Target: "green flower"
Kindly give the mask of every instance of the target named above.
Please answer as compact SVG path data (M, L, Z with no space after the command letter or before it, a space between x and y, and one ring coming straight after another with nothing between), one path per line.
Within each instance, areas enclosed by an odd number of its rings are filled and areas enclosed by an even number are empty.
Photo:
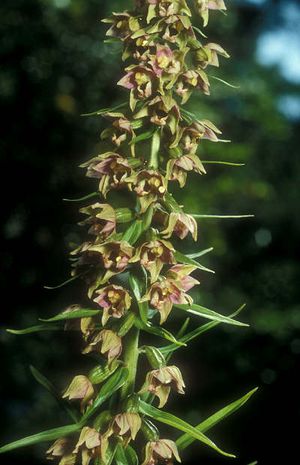
M72 444L68 438L61 438L56 440L46 452L47 458L49 460L53 460L60 459L58 465L75 465L76 459L76 454L72 453L73 448Z
M158 200L163 199L167 189L167 182L166 180L159 171L151 170L142 170L127 179L129 186L130 190L136 192L140 202L140 212L143 213L147 210L150 205L154 203Z
M142 423L141 417L136 413L127 412L116 415L112 421L110 426L106 434L108 438L112 435L116 435L123 440L125 448L129 444L131 440L135 440L137 434L141 427Z
M107 357L109 362L111 362L115 359L119 357L122 352L122 341L120 337L116 333L111 330L107 330L105 329L96 334L91 340L88 345L83 351L84 354L90 353L94 351L99 352Z
M101 435L96 429L88 427L84 427L82 430L78 441L72 454L78 455L81 451L81 465L88 465L92 459L96 459L105 460L105 455L108 445L108 441L105 435Z
M74 400L81 399L81 411L83 411L86 406L90 404L94 395L94 389L92 384L86 376L80 375L74 378L64 393L62 397L70 400Z
M203 20L203 24L205 27L208 23L209 17L209 10L217 10L221 11L222 10L226 10L226 8L225 4L223 0L194 0L195 2L195 6L196 8Z
M137 250L135 254L130 261L134 263L139 261L142 266L150 273L152 283L156 281L162 269L165 264L175 264L174 254L175 250L171 243L163 240L152 240L154 241L147 242L141 245Z
M125 311L129 309L131 305L131 298L129 294L123 287L111 284L107 286L96 291L97 296L94 300L99 306L103 308L102 324L105 325L110 318L121 318L125 313Z

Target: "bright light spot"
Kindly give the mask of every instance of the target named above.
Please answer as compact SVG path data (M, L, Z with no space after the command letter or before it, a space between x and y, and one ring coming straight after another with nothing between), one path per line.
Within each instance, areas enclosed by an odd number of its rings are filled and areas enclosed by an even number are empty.
M279 98L277 104L279 111L287 118L293 121L297 121L300 120L300 96L296 95L284 95L280 97Z
M256 244L260 247L265 247L269 245L272 241L272 236L271 232L268 229L262 228L258 230L257 230L255 234L255 238Z
M57 8L65 8L69 6L71 2L71 0L53 0L54 4Z

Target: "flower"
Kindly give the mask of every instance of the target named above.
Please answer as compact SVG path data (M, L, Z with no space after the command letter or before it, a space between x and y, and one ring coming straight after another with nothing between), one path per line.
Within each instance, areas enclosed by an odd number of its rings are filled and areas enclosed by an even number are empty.
M145 212L151 204L164 197L167 187L166 179L157 171L153 170L142 170L133 176L127 179L127 182L130 183L130 189L135 191L139 197L141 208L141 213Z
M162 240L152 240L154 241L147 242L143 244L137 249L136 254L132 257L131 262L135 262L140 261L140 264L150 273L151 277L151 282L156 281L161 271L164 264L175 264L174 254L175 250L170 242Z
M107 271L104 275L101 280L102 283L107 281L112 276L119 273L124 271L127 267L129 261L133 254L133 248L127 242L123 241L107 241L107 242L100 244L89 245L89 246L86 252L90 254L90 253L95 254L100 258L100 262Z
M173 76L178 74L180 72L182 64L179 58L178 53L172 51L168 45L162 45L158 44L156 47L156 53L151 56L150 63L156 75L160 77L165 73Z
M119 437L121 437L124 442L126 448L131 440L135 440L137 434L141 427L142 423L140 416L136 413L127 412L116 415L112 421L106 436L110 437L113 434Z
M166 228L162 232L161 230L161 234L165 239L170 238L173 232L181 239L183 239L188 235L189 231L196 242L197 238L197 230L198 228L196 220L190 215L183 213L172 212L168 217L168 223Z
M88 218L78 224L83 225L88 225L89 227L88 233L94 235L99 236L100 240L104 240L116 231L116 214L114 208L107 204L102 204L97 202L87 207L81 208L80 212L88 216Z
M169 269L166 276L160 281L153 284L141 301L150 301L151 306L160 313L160 324L164 323L168 317L172 309L174 304L190 304L194 301L186 292L199 283L195 278L188 275L197 268L191 265L184 265L178 264Z
M166 404L172 387L174 389L180 394L184 394L184 390L185 386L180 370L175 366L166 366L155 370L150 371L147 375L145 382L140 391L140 393L147 392L153 394L159 398L159 408L161 408Z
M105 455L108 445L108 441L105 435L101 435L96 429L88 427L84 427L81 431L79 439L73 452L73 454L78 454L81 450L82 461L82 465L89 465L90 461L95 458L99 458L105 461Z
M219 62L218 55L220 55L226 58L229 58L229 54L219 45L215 43L209 43L207 44L196 51L196 60L200 67L204 69L209 65L218 67L219 66Z
M119 148L121 144L127 140L128 135L132 137L135 135L131 125L131 122L125 117L123 113L108 112L103 114L103 116L111 120L111 127L105 129L101 134L101 139L105 139L109 138L113 144Z
M94 395L94 389L92 384L87 377L82 375L77 375L72 381L69 386L64 393L62 397L71 400L77 399L81 399L81 411L83 411L85 407L90 404L92 399Z
M120 318L124 315L125 311L129 309L131 305L131 298L129 294L123 287L111 284L107 286L96 291L98 295L94 300L99 306L103 308L102 323L104 327L110 317L116 318Z
M101 351L99 352L107 357L109 362L119 357L122 352L122 341L120 337L113 331L104 329L95 335L91 341L88 345L83 351L84 355L93 351Z
M202 69L198 68L197 70L189 70L182 74L178 80L178 82L176 86L175 91L182 99L182 104L186 103L192 94L193 89L197 88L201 90L206 95L210 95L210 84L206 73Z
M190 155L194 155L196 153L199 143L202 139L206 139L215 142L219 141L217 134L221 134L221 132L213 123L208 120L199 120L194 122L188 126L182 129L180 136L181 137L179 142L184 154Z
M113 13L113 17L104 19L101 21L105 23L111 24L110 29L105 34L110 37L115 37L124 40L134 32L140 28L138 19L132 16L126 12L120 13Z
M195 4L198 11L203 20L203 24L205 27L208 23L209 17L209 10L226 10L226 8L225 4L223 0L195 0Z
M46 452L48 461L49 460L54 460L58 458L61 458L58 465L74 465L76 461L76 454L72 453L72 445L69 440L70 439L62 437L64 438L57 439Z
M200 174L205 174L206 172L198 156L190 154L192 155L184 155L175 159L171 159L167 164L167 179L172 181L177 180L181 188L185 185L187 177L187 171L194 171Z
M145 459L142 465L156 465L160 463L163 463L167 465L172 465L174 457L178 462L181 462L176 444L173 441L164 439L159 439L161 440L148 442L145 449Z
M152 95L153 91L153 85L156 79L156 76L153 70L143 65L133 65L126 68L127 73L117 84L130 90L130 105L133 112L138 100L143 100L148 98Z
M113 189L124 187L126 178L130 175L132 170L127 160L118 154L113 152L107 152L96 157L81 165L81 167L87 167L87 177L96 178L100 179L99 190L105 198L107 194L111 189Z

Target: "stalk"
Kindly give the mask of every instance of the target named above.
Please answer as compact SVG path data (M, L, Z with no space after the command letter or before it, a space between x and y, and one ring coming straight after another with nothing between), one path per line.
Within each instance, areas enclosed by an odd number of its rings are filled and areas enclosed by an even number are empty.
M125 338L124 345L124 355L123 357L125 365L129 372L128 377L126 382L123 386L121 390L121 400L124 400L130 395L134 392L136 378L137 368L139 353L139 340L140 330L137 328L132 328Z

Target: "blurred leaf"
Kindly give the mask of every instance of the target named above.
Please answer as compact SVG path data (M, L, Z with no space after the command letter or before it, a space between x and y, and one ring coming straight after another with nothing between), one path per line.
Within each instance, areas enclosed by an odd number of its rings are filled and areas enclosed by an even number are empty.
M191 254L187 254L186 256L191 259L194 259L207 254L208 253L209 253L215 249L213 247L209 247L211 248L208 248L204 250Z
M216 451L223 455L230 457L236 457L232 454L227 453L222 450L212 441L201 432L195 428L179 418L171 414L158 409L140 400L140 405L139 409L141 413L146 415L160 422L171 426L176 429L183 431L190 437L194 440L198 440L203 443L207 445Z
M252 396L258 389L257 387L249 392L241 398L233 402L227 406L223 408L196 426L196 429L203 433L207 431L242 407ZM176 443L179 449L183 450L195 441L187 434L183 434L179 439L177 439Z
M7 332L12 334L19 335L24 335L38 332L45 331L55 331L64 329L60 326L48 325L44 324L42 325L38 325L26 328L26 329L19 330L11 329L6 329Z
M137 277L132 274L130 274L129 278L129 282L137 303L141 320L145 324L147 324L148 320L148 302L146 301L141 302L141 289L143 289L141 280Z
M138 465L138 458L136 453L133 448L129 446L125 447L124 448L122 444L118 444L116 451L115 458L117 465Z

